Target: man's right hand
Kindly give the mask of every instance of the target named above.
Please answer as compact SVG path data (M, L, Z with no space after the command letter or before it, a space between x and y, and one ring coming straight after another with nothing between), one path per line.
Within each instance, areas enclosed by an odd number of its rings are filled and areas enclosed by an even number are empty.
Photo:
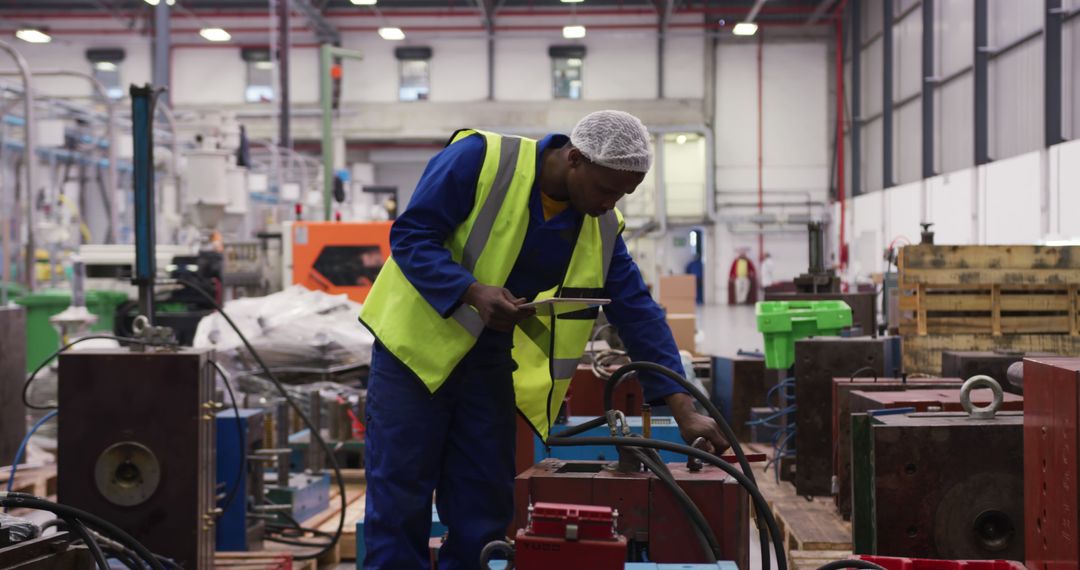
M503 332L510 332L517 323L535 314L533 309L521 309L519 306L528 302L523 298L516 298L505 288L485 285L475 281L468 288L462 298L463 302L474 307L479 313L483 321L487 327Z

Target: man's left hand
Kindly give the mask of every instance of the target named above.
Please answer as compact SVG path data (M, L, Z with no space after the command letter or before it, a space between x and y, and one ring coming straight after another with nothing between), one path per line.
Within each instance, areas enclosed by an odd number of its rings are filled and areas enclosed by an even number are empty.
M719 455L729 448L730 444L720 430L715 420L710 417L700 414L694 409L694 400L690 395L683 393L676 393L665 398L665 402L671 409L683 439L690 444L700 437L706 441L703 451Z

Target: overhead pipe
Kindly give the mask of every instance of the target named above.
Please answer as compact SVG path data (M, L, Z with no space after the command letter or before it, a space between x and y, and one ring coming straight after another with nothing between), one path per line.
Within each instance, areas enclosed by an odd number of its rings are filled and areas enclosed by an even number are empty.
M837 256L840 266L841 272L845 269L848 261L848 249L846 243L846 197L844 156L845 152L844 139L844 96L845 90L843 56L843 20L841 15L847 4L847 0L842 0L833 13L836 41L835 69L836 81L836 136L837 174L837 196L840 210L839 231L839 248Z
M757 108L757 144L758 180L758 210L759 214L763 212L764 193L763 184L763 60L763 34L759 33L757 37ZM758 258L759 264L764 262L764 231L758 231ZM759 225L759 230L763 230L763 226Z
M27 212L26 217L27 228L26 232L27 236L26 255L24 262L27 290L32 293L36 289L35 258L36 245L34 237L34 212L35 202L34 198L37 179L37 162L33 152L36 141L35 130L37 126L34 114L34 101L32 81L32 76L25 58L8 43L0 40L0 49L8 53L14 61L19 70L23 85L24 118L26 123L24 130ZM9 259L5 258L4 262L5 274L8 270Z
M116 104L109 96L106 88L98 79L87 73L78 71L54 69L37 71L33 74L40 76L65 76L81 78L87 80L106 107L108 167L106 171L106 185L108 190L106 197L110 212L109 230L106 236L106 243L115 243L117 238L116 233L119 223L119 219L115 201L118 178L116 112ZM18 75L18 72L0 71L0 76Z

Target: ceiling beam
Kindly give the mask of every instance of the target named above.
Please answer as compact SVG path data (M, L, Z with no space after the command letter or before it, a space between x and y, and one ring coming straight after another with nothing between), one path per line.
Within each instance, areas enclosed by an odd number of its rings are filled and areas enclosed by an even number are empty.
M756 0L753 6L743 22L751 23L755 20L758 14L765 4L766 0Z
M340 33L333 25L329 23L323 15L321 10L313 5L309 0L290 0L297 9L304 14L316 35L321 43L329 43L335 45L340 45Z
M818 4L810 15L805 23L808 26L816 24L818 21L833 4L835 0L820 0Z

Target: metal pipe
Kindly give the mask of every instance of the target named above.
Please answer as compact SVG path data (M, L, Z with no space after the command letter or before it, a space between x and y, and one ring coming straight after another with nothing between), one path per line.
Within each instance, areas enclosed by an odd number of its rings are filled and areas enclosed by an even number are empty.
M893 128L894 118L893 99L894 71L893 50L894 46L893 39L894 18L893 9L893 0L883 0L882 90L882 189L894 186L894 158L893 154L894 132Z
M292 140L290 127L291 113L289 80L290 82L290 35L289 20L291 11L290 6L290 0L277 0L279 36L278 51L280 95L279 136L278 145L287 148L292 148Z
M34 237L34 214L35 202L34 198L37 173L37 162L34 153L36 138L35 134L36 124L34 116L34 101L32 81L32 76L27 63L23 56L8 43L0 40L0 49L8 53L14 61L19 70L23 83L24 105L24 118L26 122L24 126L26 198L27 207L26 218L27 226L26 230L27 240L24 263L26 282L28 291L32 292L36 289L35 258L36 245Z
M332 134L332 88L331 67L333 58L363 59L362 54L358 51L341 48L327 44L323 44L320 49L320 100L322 112L322 135L324 214L324 221L330 221L332 210L331 204L333 187L333 168L334 156Z
M975 165L981 165L990 162L989 141L989 117L988 84L989 60L992 49L988 44L989 39L988 22L988 0L974 0L974 53L973 57L974 65L974 135Z
M171 86L171 15L169 2L159 2L154 9L153 64L152 72L153 82L157 87L163 87L167 90L161 96L164 103L171 104L171 97L169 93Z
M923 79L921 92L922 108L922 175L924 179L934 176L934 154L935 84L932 80L934 73L934 35L935 29L934 6L934 0L923 0L922 5L923 14L922 47L922 71Z
M109 231L106 236L106 243L116 243L116 232L119 225L119 218L115 202L115 197L118 179L117 151L116 102L109 96L106 88L100 81L91 74L79 71L54 69L33 72L38 76L67 76L81 78L87 80L106 107L107 138L108 142L108 167L106 171L106 185L108 190L106 198L110 211ZM0 76L16 75L16 72L1 71Z

